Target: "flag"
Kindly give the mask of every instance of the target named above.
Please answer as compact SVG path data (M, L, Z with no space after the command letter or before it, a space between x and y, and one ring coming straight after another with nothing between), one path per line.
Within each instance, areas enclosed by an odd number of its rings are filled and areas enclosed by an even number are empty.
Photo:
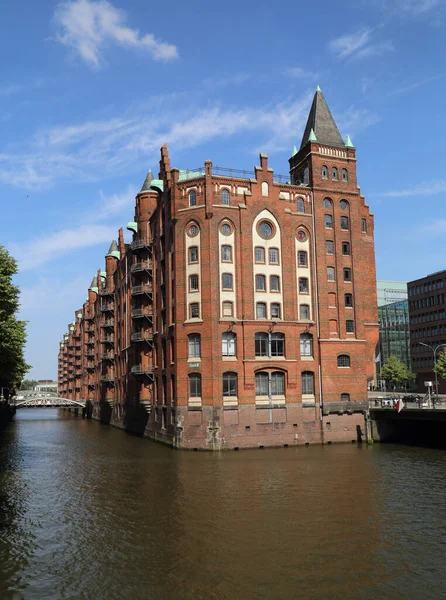
M398 413L403 409L405 405L402 399L398 399L395 405L395 407Z
M378 354L375 359L376 364L377 362L381 362L381 359L380 354Z

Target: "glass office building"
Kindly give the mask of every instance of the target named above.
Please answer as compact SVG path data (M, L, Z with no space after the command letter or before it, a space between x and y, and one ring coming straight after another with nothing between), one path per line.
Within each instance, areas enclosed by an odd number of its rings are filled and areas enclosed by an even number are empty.
M394 355L400 360L411 370L410 347L410 337L409 314L407 284L403 282L389 281L377 281L378 314L380 333L379 350L376 358L377 374L378 379L381 368L387 361L390 355Z

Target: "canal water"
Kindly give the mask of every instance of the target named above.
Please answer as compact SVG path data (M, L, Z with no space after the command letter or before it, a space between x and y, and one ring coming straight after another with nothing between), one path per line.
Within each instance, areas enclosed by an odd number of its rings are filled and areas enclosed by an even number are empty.
M0 434L0 599L59 599L235 600L356 599L446 599L446 451L391 445L362 446L346 445L216 453L181 452L128 435L122 431L54 409L18 410L15 422Z

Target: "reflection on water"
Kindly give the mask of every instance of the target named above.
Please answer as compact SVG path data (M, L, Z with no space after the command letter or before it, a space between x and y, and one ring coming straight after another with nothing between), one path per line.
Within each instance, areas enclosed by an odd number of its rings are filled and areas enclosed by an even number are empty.
M354 445L234 452L217 454L178 452L95 422L78 419L53 409L19 410L15 421L0 437L0 556L1 560L0 597L51 600L64 598L121 599L293 599L438 599L446 597L445 570L443 556L446 521L446 455L443 451L395 446L358 447Z

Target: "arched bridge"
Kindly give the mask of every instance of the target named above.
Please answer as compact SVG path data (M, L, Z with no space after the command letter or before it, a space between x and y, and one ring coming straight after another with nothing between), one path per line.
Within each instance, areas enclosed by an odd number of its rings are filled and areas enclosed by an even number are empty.
M85 402L53 396L47 397L33 396L29 396L22 399L15 398L11 403L16 409L23 408L45 408L68 407L76 407L85 408Z

